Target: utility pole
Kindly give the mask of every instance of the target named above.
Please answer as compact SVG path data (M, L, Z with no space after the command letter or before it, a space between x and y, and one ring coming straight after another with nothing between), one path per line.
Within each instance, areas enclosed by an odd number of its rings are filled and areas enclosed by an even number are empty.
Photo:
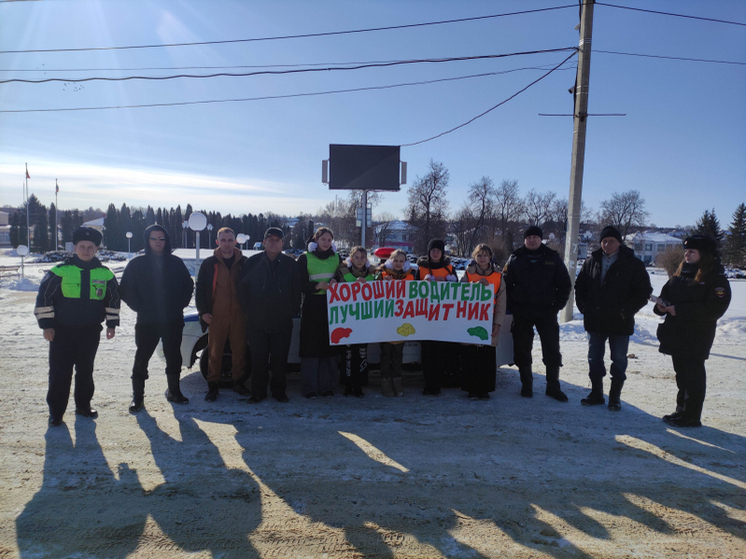
M565 257L565 263L569 271L573 287L576 273L577 257L581 207L587 119L592 32L594 0L583 0L581 12L579 49L578 58L578 67L574 97L575 103L573 116L574 126L569 198L568 207L568 229L566 234ZM567 306L562 311L561 318L562 322L569 322L573 319L574 293L574 288L572 288Z

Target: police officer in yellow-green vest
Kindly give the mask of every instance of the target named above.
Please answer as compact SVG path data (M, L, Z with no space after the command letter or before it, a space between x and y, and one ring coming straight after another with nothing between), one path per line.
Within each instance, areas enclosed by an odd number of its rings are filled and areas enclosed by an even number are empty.
M103 237L96 229L83 227L73 233L74 255L50 270L41 282L34 311L45 340L50 341L49 360L49 382L47 401L50 411L49 424L53 426L61 425L68 403L73 371L75 366L75 384L74 397L77 415L94 418L99 414L91 406L91 400L94 393L93 367L102 329L101 322L106 322L106 336L108 340L115 336L115 327L119 325L119 311L120 303L117 280L110 269L102 265L95 255Z

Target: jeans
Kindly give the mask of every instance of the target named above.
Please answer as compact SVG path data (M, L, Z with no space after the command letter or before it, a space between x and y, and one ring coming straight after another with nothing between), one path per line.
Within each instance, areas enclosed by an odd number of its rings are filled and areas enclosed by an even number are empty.
M588 339L589 345L588 352L589 376L591 380L601 380L606 374L606 368L604 362L604 358L606 341L608 340L609 344L612 364L611 365L611 375L612 379L624 382L626 379L626 370L628 363L627 354L629 343L629 336L623 335L610 335L593 332L588 332Z

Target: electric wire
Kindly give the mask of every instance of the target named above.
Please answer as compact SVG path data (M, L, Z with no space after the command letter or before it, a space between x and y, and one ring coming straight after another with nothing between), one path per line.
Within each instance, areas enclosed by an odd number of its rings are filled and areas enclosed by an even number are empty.
M660 55L654 55L638 53L633 53L602 50L594 50L593 53L611 54L629 56L650 58L672 60L720 64L733 65L746 65L746 62L736 61L731 61L707 59L703 59L684 57L679 57Z
M577 50L559 64L520 90L504 100L490 108L480 114L461 124L448 130L426 139L401 145L401 147L410 147L422 144L436 139L451 133L470 124L513 99L530 88L537 83L547 77L552 73L557 70L570 59L577 54Z
M564 5L551 7L498 14L419 23L361 29L279 36L228 40L161 44L123 46L113 47L94 47L51 49L14 50L0 51L0 54L54 53L67 52L104 51L161 48L192 46L204 46L226 44L246 43L264 41L311 38L333 36L413 28L475 21L558 10L575 7L575 5Z
M711 22L742 26L746 26L746 23L698 16L665 12L633 7L610 4L602 2L595 2L595 5L640 12L650 13L659 15L663 15Z
M379 86L374 86L326 91L243 98L160 103L93 107L37 109L0 110L0 113L25 113L58 112L127 109L153 108L213 104L283 99L290 98L321 96L327 95L382 90L413 86L424 85L507 74L519 71L530 70L545 70L545 67L524 67L509 70L476 74L454 77ZM564 68L558 70L575 70L575 66Z
M166 76L140 76L106 77L97 76L85 78L47 78L39 80L30 80L15 78L0 80L0 84L13 83L38 84L51 82L80 83L98 81L116 82L137 80L154 81L161 81L177 79L210 79L220 77L250 77L262 75L280 75L304 73L312 73L336 71L345 71L372 68L380 68L406 65L455 62L505 58L515 56L560 52L570 50L575 51L577 47L565 47L560 48L490 55L484 55L431 59L419 59L376 63L362 64L352 66L312 68L277 70L266 70L242 73L221 73L202 75L195 75L185 74Z

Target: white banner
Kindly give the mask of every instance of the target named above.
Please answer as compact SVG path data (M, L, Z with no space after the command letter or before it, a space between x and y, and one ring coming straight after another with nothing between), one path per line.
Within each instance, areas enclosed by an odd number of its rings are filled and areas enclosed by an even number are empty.
M469 283L434 281L379 281L339 283L332 285L327 292L330 341L332 345L419 340L431 340L490 345L491 341L494 299L494 288L477 283Z

